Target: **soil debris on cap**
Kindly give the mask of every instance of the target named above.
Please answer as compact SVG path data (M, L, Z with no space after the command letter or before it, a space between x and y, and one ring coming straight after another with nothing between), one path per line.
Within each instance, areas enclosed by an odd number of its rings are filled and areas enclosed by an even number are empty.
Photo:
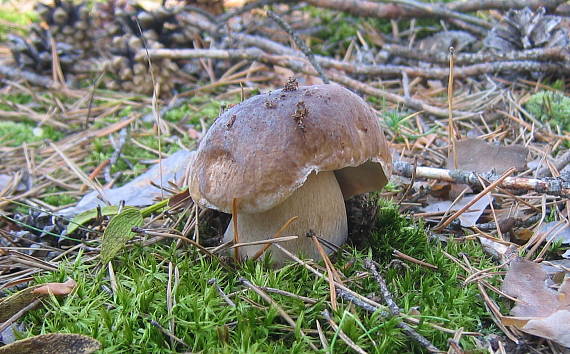
M299 84L295 78L293 77L289 77L288 80L283 89L283 91L288 91L286 92L294 91L298 90L299 86Z
M292 117L295 121L296 122L299 129L304 130L305 126L303 120L307 117L308 113L308 111L305 105L304 101L299 101L296 106L297 108Z
M235 115L232 115L226 124L227 129L231 129L233 125L234 124L237 117L237 115L233 114Z

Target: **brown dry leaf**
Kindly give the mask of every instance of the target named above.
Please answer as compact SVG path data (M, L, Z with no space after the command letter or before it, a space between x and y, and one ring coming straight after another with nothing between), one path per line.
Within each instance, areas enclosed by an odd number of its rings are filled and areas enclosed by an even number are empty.
M73 334L53 333L49 334L40 335L17 341L6 346L0 347L0 354L15 353L21 353L50 354L54 353L63 354L86 354L95 352L101 347L100 343L96 340L90 337L78 334Z
M550 287L554 284L540 264L525 260L521 258L517 258L512 262L509 270L504 280L502 290L508 295L515 297L520 300L511 310L511 315L516 317L502 317L503 324L517 327L524 332L552 340L566 347L570 347L570 282L567 278L560 286L558 292Z
M58 296L63 295L67 295L72 292L75 288L77 284L74 280L70 278L66 282L62 283L46 283L32 290L32 293L35 294L50 295L50 294Z
M466 227L470 227L475 226L477 221L494 198L488 194L487 194L474 204L466 211L459 216L461 226ZM437 212L447 212L452 213L462 208L474 199L477 195L467 195L469 196L464 196L454 203L449 200L444 200L434 201L421 209L424 212L432 213Z
M64 283L54 283L40 284L27 288L7 297L0 299L0 323L9 319L18 312L36 300L48 296L50 289L54 295L65 295L72 291L76 284L72 279L70 279Z
M520 145L503 146L493 145L478 139L470 138L458 141L455 146L457 155L457 169L482 173L492 170L500 174L513 167L518 171L526 170L528 149ZM453 156L448 156L448 168L453 169Z
M526 228L521 228L523 229L518 229L513 232L514 238L519 241L528 241L534 234L535 233L531 230Z

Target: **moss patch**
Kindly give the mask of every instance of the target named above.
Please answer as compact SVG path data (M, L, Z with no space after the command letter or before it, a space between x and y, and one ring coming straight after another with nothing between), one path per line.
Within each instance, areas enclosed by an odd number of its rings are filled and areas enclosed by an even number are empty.
M550 91L541 91L531 96L525 107L530 114L553 127L559 127L564 131L570 130L570 97L565 96L562 94Z
M240 285L239 278L244 277L257 285L277 288L318 300L316 304L306 304L298 299L276 294L270 294L309 336L315 345L320 346L315 332L317 319L323 326L332 352L348 352L349 348L326 323L321 314L327 305L329 291L327 282L316 277L299 265L292 264L278 270L272 269L267 262L247 262L240 270L227 271L217 262L200 256L193 250L179 250L171 242L146 248L134 246L127 252L123 252L113 261L118 287L113 293L106 269L85 264L81 255L62 265L59 271L38 277L38 281L64 281L69 275L79 283L77 291L63 299L51 298L44 307L27 315L24 321L29 330L23 336L53 332L81 333L95 337L103 343L103 352L172 352L176 351L301 353L312 351L300 332L291 330L276 312L257 295ZM369 255L386 267L381 270L397 302L405 313L418 306L423 320L455 329L461 327L466 331L494 332L474 284L464 286L459 279L461 269L443 255L442 249L457 256L460 252L467 253L473 265L483 267L491 265L477 244L471 242L442 244L429 241L422 225L413 223L400 215L393 204L381 203L378 221L371 239L369 251L352 250L337 258L334 263L350 279L359 279L346 282L350 287L367 296L378 294L378 286L371 277L361 278L363 258ZM343 301L333 316L335 321L351 339L364 349L373 353L422 351L397 328L397 319L384 319L379 313L369 314ZM166 295L169 261L179 268L180 280L173 292L177 299L171 315L167 312ZM414 264L402 266L391 264L393 248L438 266L436 272ZM447 348L450 336L421 323L417 330L442 349ZM155 321L167 329L172 318L177 326L173 333L188 345L173 344L151 321ZM237 304L235 308L228 306L207 281L214 277L227 294L235 292L232 299ZM472 340L464 336L461 343L464 349L475 348Z

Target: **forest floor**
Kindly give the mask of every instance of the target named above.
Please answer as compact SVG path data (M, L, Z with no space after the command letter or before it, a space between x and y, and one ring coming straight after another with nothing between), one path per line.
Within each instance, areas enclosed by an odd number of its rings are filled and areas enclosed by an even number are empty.
M21 350L21 339L29 338L26 348L69 346L76 352L223 352L427 352L558 353L568 350L569 247L570 143L570 48L568 7L563 1L516 0L507 8L499 1L425 3L407 0L386 3L351 0L224 2L188 1L184 4L147 2L142 8L122 1L34 6L34 2L4 2L0 8L0 337L0 353ZM392 152L393 175L383 190L346 200L350 240L328 259L302 260L295 257L283 268L272 267L270 257L238 263L218 247L230 216L200 207L188 197L185 184L191 153L220 114L250 97L289 85L293 80L301 86L335 82L359 94L376 112ZM53 333L85 335L57 341L41 335Z

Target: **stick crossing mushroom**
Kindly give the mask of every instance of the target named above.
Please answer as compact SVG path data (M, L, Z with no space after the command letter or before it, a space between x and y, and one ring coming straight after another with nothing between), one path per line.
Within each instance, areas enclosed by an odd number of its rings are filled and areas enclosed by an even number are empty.
M388 145L375 112L359 96L336 84L297 87L291 84L282 89L252 97L224 112L214 123L200 143L189 177L189 191L193 199L204 206L231 214L233 198L238 198L238 233L240 243L269 239L290 217L300 217L285 230L285 235L298 235L298 239L282 243L289 251L318 259L319 254L307 234L311 232L339 246L346 241L348 230L344 200L358 194L381 189L387 182L392 172L392 163ZM240 258L251 257L264 245L240 247ZM271 256L279 265L287 258L275 249ZM231 222L224 236L225 242L234 239Z

